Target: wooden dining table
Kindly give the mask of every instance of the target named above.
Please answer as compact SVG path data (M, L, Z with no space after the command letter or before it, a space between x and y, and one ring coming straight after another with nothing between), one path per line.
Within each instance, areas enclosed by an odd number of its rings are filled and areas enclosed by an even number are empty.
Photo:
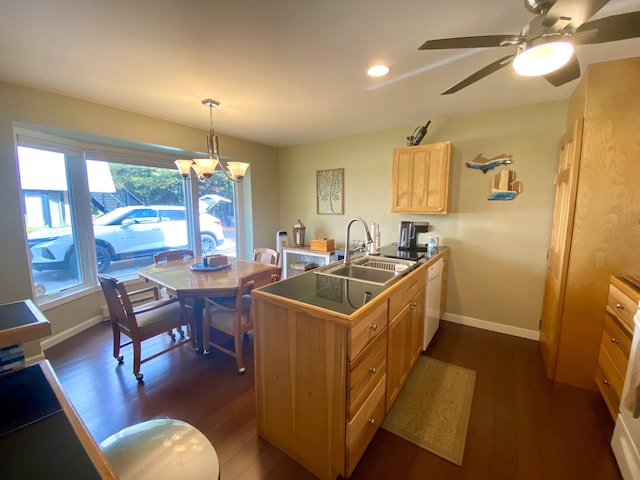
M168 294L183 300L192 302L194 310L195 330L191 335L195 335L195 342L198 348L202 348L202 322L206 297L228 297L236 295L242 278L255 272L262 272L263 274L256 283L256 288L271 283L274 275L280 273L280 266L229 257L228 261L229 267L216 270L194 270L190 267L194 264L201 265L202 258L192 258L156 263L140 269L137 273L139 277L165 288Z

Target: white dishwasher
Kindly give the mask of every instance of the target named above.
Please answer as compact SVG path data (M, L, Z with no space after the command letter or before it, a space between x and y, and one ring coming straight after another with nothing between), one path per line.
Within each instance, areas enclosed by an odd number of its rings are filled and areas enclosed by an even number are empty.
M440 320L440 312L441 292L443 267L444 263L441 258L427 269L427 277L425 297L425 319L423 343L423 350L426 350L430 342L438 329Z

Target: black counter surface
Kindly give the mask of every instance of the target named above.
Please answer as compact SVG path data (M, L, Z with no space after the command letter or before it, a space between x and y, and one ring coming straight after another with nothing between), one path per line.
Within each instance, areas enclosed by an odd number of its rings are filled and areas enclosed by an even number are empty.
M352 280L316 274L311 271L259 288L259 290L290 299L303 302L310 305L323 308L335 312L350 315L381 293L385 291L386 287Z
M259 290L288 299L294 300L342 314L350 315L390 287L381 286L349 279L316 274L312 271L309 271L260 288ZM420 252L424 255L418 260L418 264L424 263L437 254L445 247L437 247L427 252ZM397 250L397 244L391 244L381 251L389 252ZM381 259L386 255L380 255Z
M71 424L39 366L39 364L0 375L0 478L9 480L58 479L77 479L88 480L101 478L75 433Z

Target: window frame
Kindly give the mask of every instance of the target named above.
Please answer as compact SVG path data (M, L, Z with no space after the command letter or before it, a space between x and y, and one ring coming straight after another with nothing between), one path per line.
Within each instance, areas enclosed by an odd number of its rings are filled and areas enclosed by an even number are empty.
M58 133L52 134L40 130L35 126L14 126L14 139L17 153L17 146L53 151L65 155L69 196L74 205L71 209L72 227L77 250L79 268L77 284L63 290L42 296L36 296L33 272L29 267L29 273L33 297L39 306L50 308L101 290L97 278L97 264L94 243L93 220L91 214L89 189L86 164L86 159L116 163L159 168L173 168L173 163L176 157L176 153L162 153L162 150L176 152L176 148L151 146L147 149L117 146L85 141L64 136ZM194 197L194 191L197 195L197 180L192 179L183 183L184 202L189 246L198 256L201 252L198 207L198 199ZM21 214L23 233L26 244L27 240L26 218ZM23 192L20 187L21 207L24 212L25 204ZM239 195L234 185L233 194L236 207ZM125 282L138 277L131 275L122 278ZM195 158L199 154L191 152L190 155ZM108 139L113 142L118 139Z

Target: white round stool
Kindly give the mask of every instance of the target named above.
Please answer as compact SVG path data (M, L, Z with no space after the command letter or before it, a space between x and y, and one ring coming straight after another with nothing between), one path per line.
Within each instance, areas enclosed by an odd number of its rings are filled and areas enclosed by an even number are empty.
M219 479L219 462L217 454L210 442L198 429L183 421L172 419L155 419L128 427L110 436L101 443L100 447L120 478L124 480L173 480L177 479L184 480Z

